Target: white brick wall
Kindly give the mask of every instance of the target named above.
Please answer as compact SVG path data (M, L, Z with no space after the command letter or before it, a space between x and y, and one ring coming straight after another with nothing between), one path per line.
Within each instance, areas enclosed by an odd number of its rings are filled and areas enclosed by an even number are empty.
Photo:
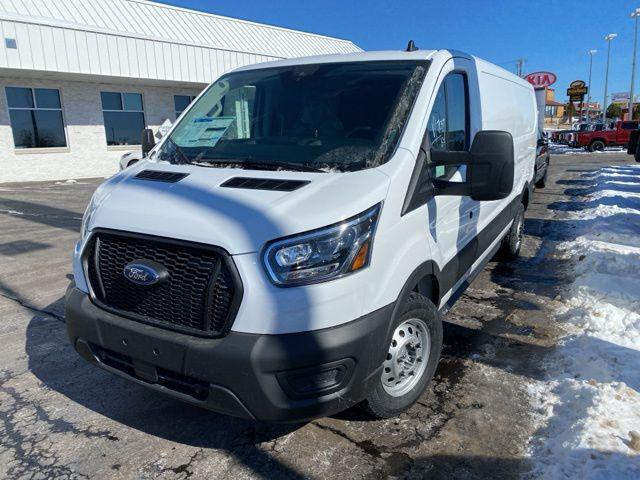
M200 90L199 85L190 90L183 87L161 87L137 84L76 82L64 80L37 80L33 78L7 77L0 77L0 183L7 182L50 180L109 176L118 171L118 160L126 150L113 150L114 147L107 147L101 104L100 91L117 91L142 93L147 126L156 129L168 118L175 122L174 101L173 95L197 95ZM35 153L25 149L15 150L6 99L5 86L58 88L60 91L67 135L68 151Z

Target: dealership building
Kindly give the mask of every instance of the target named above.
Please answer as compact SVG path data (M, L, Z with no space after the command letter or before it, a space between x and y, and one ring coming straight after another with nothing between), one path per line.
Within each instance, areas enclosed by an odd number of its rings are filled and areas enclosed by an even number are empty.
M356 52L361 50L349 41L190 10L142 0L8 0L0 2L0 25L3 36L0 51L0 182L29 181L108 176L117 171L119 158L125 152L138 149L142 130L146 127L156 130L167 121L173 122L195 96L209 83L223 73L239 66L285 58L323 54Z

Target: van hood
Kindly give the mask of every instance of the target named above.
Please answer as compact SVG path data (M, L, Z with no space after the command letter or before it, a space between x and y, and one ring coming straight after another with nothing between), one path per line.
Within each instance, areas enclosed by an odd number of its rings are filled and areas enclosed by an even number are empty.
M97 189L87 211L87 226L90 231L99 228L119 230L203 243L220 247L233 255L257 252L270 240L330 225L360 213L385 199L389 184L389 177L375 168L347 173L329 173L247 170L231 168L212 168L188 165L173 165L141 162L108 180ZM221 185L235 177L284 180L303 180L309 183L293 191L281 191L226 187ZM183 173L185 177L174 183L135 178L143 170Z

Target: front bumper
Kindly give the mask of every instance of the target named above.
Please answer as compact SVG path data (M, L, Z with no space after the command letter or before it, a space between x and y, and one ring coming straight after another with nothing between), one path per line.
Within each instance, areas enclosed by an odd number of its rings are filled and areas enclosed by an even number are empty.
M136 322L101 309L92 303L88 295L71 284L66 295L66 320L68 336L74 347L82 357L104 369L171 396L224 414L267 421L301 421L332 414L345 409L361 401L378 380L390 332L393 303L351 322L335 327L301 333L266 335L231 332L223 338L200 338Z

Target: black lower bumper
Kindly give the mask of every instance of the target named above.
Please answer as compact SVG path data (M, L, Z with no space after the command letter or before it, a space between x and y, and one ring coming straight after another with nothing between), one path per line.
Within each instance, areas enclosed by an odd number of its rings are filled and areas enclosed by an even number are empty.
M280 335L257 335L232 332L220 339L200 338L144 324L104 311L93 304L87 294L71 285L66 294L66 319L68 335L75 348L83 358L107 370L174 397L224 414L267 421L300 421L329 415L345 409L361 401L378 379L391 323L393 304L341 326L309 332Z

